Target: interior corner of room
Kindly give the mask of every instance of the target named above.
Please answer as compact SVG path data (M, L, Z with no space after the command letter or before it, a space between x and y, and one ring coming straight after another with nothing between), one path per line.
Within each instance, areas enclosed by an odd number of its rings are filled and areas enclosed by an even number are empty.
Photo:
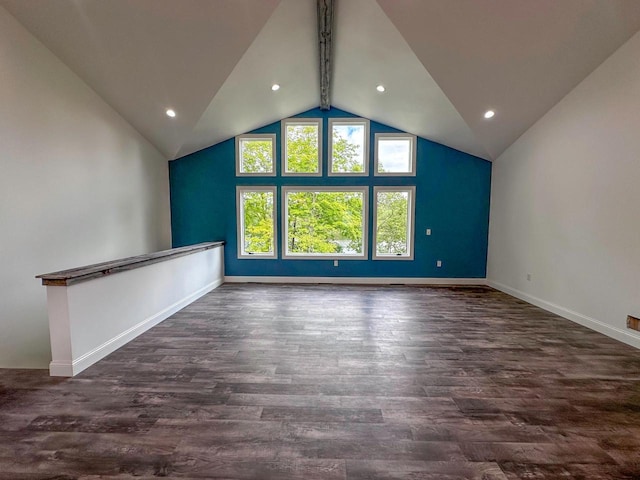
M243 100L238 90L256 91L248 73L263 66L270 76L284 60L264 53L281 43L280 26L316 13L310 2L265 2L255 13L235 52L238 63L216 73L201 66L203 75L216 81L199 111L187 112L170 102L177 124L167 127L164 111L129 112L113 77L98 78L82 61L96 46L80 49L51 36L41 16L31 15L28 5L6 0L1 9L5 86L2 90L3 173L2 177L3 279L1 367L45 368L51 356L44 295L33 275L205 241L226 241L225 266L228 279L342 277L405 279L478 279L498 289L637 347L639 336L625 328L626 315L638 315L639 226L633 206L638 204L637 118L638 74L636 59L640 43L631 21L616 33L619 45L601 46L600 58L585 59L582 79L573 71L573 86L530 120L521 134L507 131L507 124L514 114L506 103L489 122L469 118L469 102L461 98L432 51L419 50L417 27L391 2L346 2L338 7L336 29L365 11L370 23L349 31L334 59L333 105L330 110L314 110L312 96L281 80L276 92L265 76L265 102L254 121L247 116L255 100ZM310 260L242 261L237 254L235 186L253 182L234 175L234 135L253 132L273 134L281 156L281 119L320 118L327 129L329 118L369 117L372 167L375 134L389 132L417 134L417 172L410 182L416 187L415 260L406 262L342 261L338 264ZM383 58L393 65L400 61L415 76L405 79L404 95L394 92L395 77L362 100L356 93L367 74L382 75L373 62L358 75L348 63L355 55L370 62L378 56L354 42L376 26L381 40L397 50ZM455 104L462 116L443 104L432 106L441 116L439 123L419 114L406 100L427 98L429 88ZM279 175L271 183L279 190L289 184L345 184L332 175L299 180ZM314 47L302 31L293 31L290 38L309 49L303 65L315 58ZM369 176L351 183L370 187L394 184L394 179ZM237 118L245 130L217 130L207 138L207 126L233 125L224 117ZM437 87L422 64L430 60L442 87ZM314 69L300 79L317 86ZM206 95L205 85L197 84L192 94ZM323 163L326 169L328 141L324 135ZM159 117L140 125L140 115ZM406 110L408 116L381 113ZM132 56L115 66L123 69ZM201 118L195 125L188 115ZM356 75L350 83L343 75Z
M4 478L167 477L353 480L365 478L640 478L637 452L640 445L640 215L640 0L523 0L215 0L58 1L0 0L0 475Z

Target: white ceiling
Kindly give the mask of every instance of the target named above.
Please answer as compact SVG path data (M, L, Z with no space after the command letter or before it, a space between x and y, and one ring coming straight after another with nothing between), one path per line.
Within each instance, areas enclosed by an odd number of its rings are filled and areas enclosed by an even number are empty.
M221 87L190 134L185 139L178 156L186 155L239 134L319 106L319 68L316 23L316 12L315 1L282 0L262 30ZM275 93L270 90L274 83L281 85L281 90Z
M522 134L640 28L640 1L633 0L378 0L379 4L404 37L424 66L438 84L492 158L496 158ZM497 112L492 122L485 121L482 115L489 108Z
M278 5L278 0L2 0L1 4L168 158L174 158L206 109ZM165 115L166 108L174 108L179 115L172 120Z
M332 105L487 159L495 158L640 28L640 0L336 0ZM316 0L2 0L1 4L169 159L185 155L252 129L319 105ZM490 107L498 112L492 121L483 120L482 113ZM179 115L171 120L163 112L171 106ZM388 90L382 95L374 88L383 83ZM283 87L276 93L269 88L276 82Z
M337 45L334 56L334 66L332 105L339 108L481 157L487 158L487 152L476 139L472 131L417 57L399 32L376 2L369 0L342 0L337 3L335 33ZM377 84L383 84L387 90L383 95L376 91Z

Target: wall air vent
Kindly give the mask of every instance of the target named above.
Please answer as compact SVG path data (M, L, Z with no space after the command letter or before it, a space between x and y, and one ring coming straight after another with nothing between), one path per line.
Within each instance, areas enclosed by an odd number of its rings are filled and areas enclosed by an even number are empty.
M634 317L630 315L627 318L627 328L635 330L640 331L640 318Z

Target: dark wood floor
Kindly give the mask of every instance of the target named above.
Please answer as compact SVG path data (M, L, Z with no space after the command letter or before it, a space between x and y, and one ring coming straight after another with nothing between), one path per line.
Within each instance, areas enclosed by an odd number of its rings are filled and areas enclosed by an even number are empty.
M479 288L233 285L227 283L73 379L48 378L46 371L0 371L0 479L146 478L303 479L440 479L640 479L640 352L494 290Z

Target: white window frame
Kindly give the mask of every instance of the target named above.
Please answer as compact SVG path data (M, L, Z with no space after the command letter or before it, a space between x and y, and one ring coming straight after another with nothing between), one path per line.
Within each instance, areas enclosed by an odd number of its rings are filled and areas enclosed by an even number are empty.
M323 260L368 260L368 236L369 214L369 186L286 186L282 188L281 206L282 210L282 233L283 237L282 256L283 259L301 259L308 260L312 259ZM327 253L312 253L314 254L305 253L293 254L288 252L288 210L287 195L291 192L358 192L363 194L363 208L362 212L363 224L363 247L362 254L358 255Z
M417 139L415 135L403 133L375 133L374 172L374 176L416 176L416 149ZM406 140L410 140L410 165L411 171L407 172L378 172L379 162L379 141L384 139Z
M373 190L373 232L372 255L372 260L414 260L415 228L415 216L416 186L375 186ZM377 253L377 204L378 192L409 192L408 219L407 233L408 247L408 254L404 255L393 255L389 254L383 255Z
M323 126L323 122L321 118L289 118L281 121L281 137L282 141L281 152L281 175L284 176L309 177L322 176L322 163ZM313 125L318 127L318 157L317 161L318 171L317 173L307 173L289 172L287 169L287 125L304 125L302 126Z
M330 118L328 124L328 176L369 176L370 150L370 123L368 119L360 118L350 118ZM364 139L363 154L364 168L363 172L332 172L333 160L333 125L364 125Z
M236 176L246 176L250 177L263 176L261 177L276 176L276 134L243 134L235 137L236 174ZM260 141L271 140L272 148L272 172L241 172L241 150L240 146L242 141L253 140Z
M237 234L237 257L240 259L277 259L278 255L277 220L277 186L258 186L244 185L236 187L236 212ZM243 192L271 192L273 196L273 209L272 213L273 225L273 253L244 253L244 211L242 197Z

